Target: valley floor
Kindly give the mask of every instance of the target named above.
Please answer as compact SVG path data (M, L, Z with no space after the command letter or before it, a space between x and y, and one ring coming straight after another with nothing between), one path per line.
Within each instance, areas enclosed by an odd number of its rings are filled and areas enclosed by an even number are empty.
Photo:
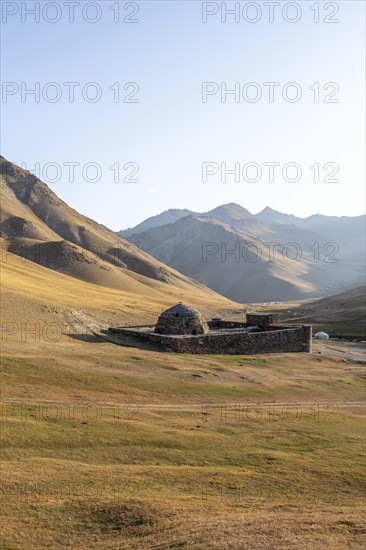
M362 351L330 342L316 344L314 353L253 356L188 356L113 345L91 335L66 332L56 343L43 337L37 342L30 332L25 342L9 336L2 345L2 550L80 549L161 549L176 548L215 549L360 549L365 539L364 510L364 377Z

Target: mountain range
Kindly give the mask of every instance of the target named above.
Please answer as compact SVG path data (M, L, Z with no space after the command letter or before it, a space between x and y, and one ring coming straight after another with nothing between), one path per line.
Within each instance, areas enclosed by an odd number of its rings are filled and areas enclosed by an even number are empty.
M365 269L365 216L349 217L324 216L318 214L304 218L279 212L268 207L254 215L238 204L228 203L203 214L185 210L169 210L146 220L134 228L120 231L120 235L165 264L188 276L192 277L230 299L240 302L279 301L307 298L332 294L363 284Z
M365 216L337 218L317 215L306 218L299 218L267 208L255 215L239 205L232 203L220 206L206 213L199 213L184 209L169 210L119 234L77 212L63 201L43 182L29 172L0 157L0 195L1 201L0 224L0 242L2 249L3 269L5 263L13 284L16 279L23 286L31 272L42 278L52 278L54 273L62 274L68 281L77 280L88 285L122 291L125 300L127 296L167 305L184 299L193 305L221 309L234 307L241 303L303 299L332 294L364 284ZM15 272L12 267L15 256L22 259ZM30 263L40 266L35 270L29 268Z

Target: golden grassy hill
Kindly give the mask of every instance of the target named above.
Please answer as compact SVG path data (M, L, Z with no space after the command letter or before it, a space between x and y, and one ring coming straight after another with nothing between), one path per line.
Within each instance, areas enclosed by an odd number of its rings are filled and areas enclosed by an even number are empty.
M345 320L360 321L364 320L366 315L366 285L354 289L314 301L308 304L304 304L303 308L314 312L314 317L331 319L337 316L341 317Z
M218 294L192 279L183 275L159 262L106 227L80 214L60 199L41 181L31 174L1 157L0 162L1 173L0 186L1 209L0 216L0 240L3 258L9 252L28 260L26 264L22 262L23 268L28 270L31 262L91 284L122 291L123 293L150 296L153 300L160 295L161 303L170 303L179 297L191 300L191 294L205 302L226 302Z
M1 319L3 325L7 323L34 322L44 317L47 312L57 313L59 322L65 323L65 314L76 309L90 315L97 317L101 324L137 323L141 322L154 323L160 312L178 301L184 301L198 308L206 315L213 315L223 309L234 308L238 305L210 291L206 292L200 288L182 281L179 286L164 283L135 273L128 277L125 273L118 274L118 268L111 267L112 275L116 276L116 287L107 288L58 272L4 250L1 266L1 300L2 304ZM118 276L124 284L118 288ZM47 322L54 322L54 317L50 317ZM95 268L90 272L95 276ZM109 280L113 282L111 274Z

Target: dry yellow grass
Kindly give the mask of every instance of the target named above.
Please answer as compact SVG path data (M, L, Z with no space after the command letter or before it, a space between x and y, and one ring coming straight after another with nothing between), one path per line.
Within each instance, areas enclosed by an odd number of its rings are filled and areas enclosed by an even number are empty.
M241 306L206 289L187 284L180 287L167 284L135 274L126 277L124 290L102 287L84 282L64 274L53 271L8 252L3 252L3 261L1 265L1 280L3 303L2 314L3 320L16 322L22 320L31 322L38 318L42 308L52 307L63 311L72 309L83 308L89 311L99 311L103 316L116 315L120 321L140 320L155 321L158 314L165 308L179 301L184 301L200 309L207 314L213 314L221 309L236 308ZM20 309L27 303L31 303L28 316L27 309L21 314ZM17 308L20 303L19 310L13 313L13 308Z
M364 542L364 420L363 413L364 381L360 353L351 349L337 357L328 343L315 349L322 353L255 356L188 356L114 345L80 330L77 320L90 319L100 326L124 322L154 321L160 310L179 300L181 291L168 286L170 294L163 294L164 283L151 282L151 288L135 294L93 286L10 256L2 268L2 472L2 550L114 549L118 550L183 548L208 549L359 549ZM237 305L196 292L184 292L183 300L211 314ZM63 329L58 339L48 329L54 325ZM31 332L39 322L40 334Z

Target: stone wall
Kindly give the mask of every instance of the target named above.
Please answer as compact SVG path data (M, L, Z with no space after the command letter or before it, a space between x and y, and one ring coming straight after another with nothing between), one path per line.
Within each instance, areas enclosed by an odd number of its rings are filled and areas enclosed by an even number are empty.
M212 319L207 322L209 328L214 330L216 329L220 329L241 328L245 328L248 326L247 323L243 322L231 321L225 321L221 319Z
M253 313L247 313L246 318L247 324L253 326L257 326L262 329L268 330L269 326L277 323L278 316L275 314Z
M282 328L277 326L275 330L271 330L264 332L239 332L207 333L203 335L193 336L171 336L161 335L151 332L140 332L122 328L108 329L112 332L134 336L142 340L161 344L175 352L180 353L205 354L256 354L273 353L296 352L311 352L311 343L312 327L308 325Z

